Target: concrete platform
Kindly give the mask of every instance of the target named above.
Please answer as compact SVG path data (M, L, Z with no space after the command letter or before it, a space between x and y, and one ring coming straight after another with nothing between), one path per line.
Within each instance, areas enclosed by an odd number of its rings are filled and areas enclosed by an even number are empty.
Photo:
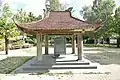
M102 72L103 74L104 70L101 69L99 64L95 63L92 63L88 60L84 58L82 59L84 60L79 61L75 61L77 60L77 56L73 55L60 55L60 57L56 59L51 56L53 55L43 55L43 60L41 61L37 61L37 58L35 57L31 60L27 62L22 66L17 69L16 68L16 73L47 73L45 72L54 73L63 73L70 72L74 73L89 72Z

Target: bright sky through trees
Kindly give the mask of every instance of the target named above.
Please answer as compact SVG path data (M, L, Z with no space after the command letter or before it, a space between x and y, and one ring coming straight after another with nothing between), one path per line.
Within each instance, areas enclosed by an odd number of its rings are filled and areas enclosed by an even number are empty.
M17 10L23 8L23 10L25 10L27 12L32 12L36 15L42 14L43 12L44 7L45 9L45 0L4 0L4 3L5 2L7 2L10 6L13 12L17 12ZM81 18L80 13L79 15L79 11L83 8L82 7L86 5L91 5L93 1L94 0L60 0L61 3L66 4L67 4L68 7L73 6L74 8L74 10L76 10L73 15L76 17ZM115 0L116 4L119 5L120 5L120 0ZM0 2L1 4L1 1L3 1L3 0L1 0L0 0Z

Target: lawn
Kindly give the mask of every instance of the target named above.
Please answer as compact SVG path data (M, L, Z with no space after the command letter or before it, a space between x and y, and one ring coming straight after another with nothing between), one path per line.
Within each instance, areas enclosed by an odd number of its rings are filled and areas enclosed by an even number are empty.
M0 73L3 74L8 74L17 68L22 65L29 60L33 58L34 57L9 57L5 59L0 61Z
M120 64L120 49L118 48L98 48L95 50L94 48L90 50L89 48L89 51L91 51L95 52L93 51L100 51L96 53L86 53L84 54L86 57L88 59L93 62L97 62L101 64L102 65L115 64Z

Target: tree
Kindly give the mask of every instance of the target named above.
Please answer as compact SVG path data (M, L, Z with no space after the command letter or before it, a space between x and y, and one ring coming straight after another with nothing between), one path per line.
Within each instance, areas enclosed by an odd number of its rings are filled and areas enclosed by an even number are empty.
M42 16L40 15L36 17L37 16L33 16L35 15L31 12L29 12L28 17L29 21L27 22L30 22L40 20L42 19Z
M8 54L8 50L9 38L12 37L16 36L18 33L16 30L16 28L14 24L14 22L13 24L11 17L12 19L12 12L11 12L9 7L8 4L4 4L3 8L2 9L2 15L0 19L0 37L3 38L4 38L5 42L5 50L6 56Z
M104 23L103 27L94 34L94 36L97 36L93 38L98 39L98 37L101 38L102 37L103 38L107 38L105 37L110 35L109 31L110 33L109 29L110 31L110 26L109 22L111 22L111 18L113 18L111 16L113 15L113 11L115 7L115 1L111 0L94 0L93 3L93 5L91 6L87 6L83 7L83 8L80 12L80 13L83 17L84 19L90 23L104 22Z
M19 11L18 9L18 13L13 17L15 18L17 22L22 23L29 23L35 21L43 19L42 18L41 14L40 16L39 14L37 17L31 12L28 13L28 14L24 11L22 10L24 9L20 9ZM35 37L37 36L33 35L26 34L22 32L21 31L21 35L23 35L23 39L26 41L24 42L33 43L35 44L36 42L36 38ZM27 38L24 38L24 36L27 36Z
M63 11L65 11L68 7L69 5L66 1L65 3L61 3L60 6L60 10Z
M24 11L22 10L24 9L20 9L19 11L18 9L18 13L14 15L14 19L15 18L17 22L22 23L26 23L30 21L30 20L26 12Z
M24 11L22 10L24 9L19 9L21 10L18 10L17 14L14 15L14 19L15 18L17 22L22 23L28 23L34 21L36 21L42 19L42 15L38 15L37 17L31 12L28 13L28 14Z
M60 9L60 4L59 0L50 0L50 5L51 11L59 11Z
M116 7L114 18L112 24L113 25L111 30L118 36L116 36L117 38L117 47L120 47L120 5L117 9Z

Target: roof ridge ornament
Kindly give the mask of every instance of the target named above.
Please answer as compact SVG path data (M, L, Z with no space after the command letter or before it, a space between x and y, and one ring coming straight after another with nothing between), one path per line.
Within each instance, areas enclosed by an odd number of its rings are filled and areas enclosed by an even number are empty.
M44 18L48 17L50 12L50 1L48 0L46 0L45 5L45 7L47 8L43 9L44 13Z

